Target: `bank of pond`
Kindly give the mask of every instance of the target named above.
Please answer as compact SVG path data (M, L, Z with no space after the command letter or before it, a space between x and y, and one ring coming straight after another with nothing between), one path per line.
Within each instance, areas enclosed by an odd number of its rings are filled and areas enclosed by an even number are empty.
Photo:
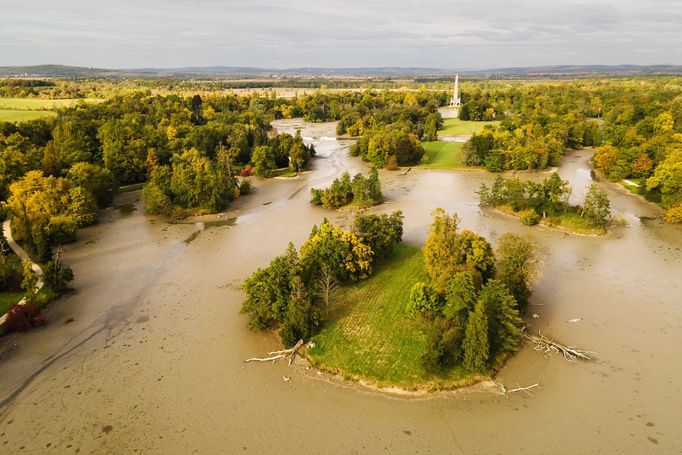
M308 344L307 355L313 365L323 370L380 387L396 387L408 390L429 390L453 388L468 385L493 375L518 348L523 327L521 316L526 310L537 268L539 251L530 239L507 234L499 237L496 251L487 240L471 231L458 229L458 217L436 209L429 236L423 249L402 243L402 212L385 215L358 214L351 229L347 231L326 221L314 227L308 240L297 250L291 243L285 253L249 277L242 286L247 298L241 311L248 315L252 330L277 330L286 348L302 340Z

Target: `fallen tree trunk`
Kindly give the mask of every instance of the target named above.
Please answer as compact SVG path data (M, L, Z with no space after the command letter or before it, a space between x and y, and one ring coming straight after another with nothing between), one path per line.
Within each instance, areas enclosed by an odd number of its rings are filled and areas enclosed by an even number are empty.
M534 344L534 350L542 352L546 355L554 355L561 353L568 361L585 360L593 360L597 352L583 350L570 346L563 345L545 336L538 332L538 335L524 335L525 338Z
M277 351L269 352L267 357L261 358L257 357L246 359L245 362L251 362L255 361L262 362L274 361L288 357L289 357L289 366L292 363L298 351L304 343L303 340L300 340L291 348Z

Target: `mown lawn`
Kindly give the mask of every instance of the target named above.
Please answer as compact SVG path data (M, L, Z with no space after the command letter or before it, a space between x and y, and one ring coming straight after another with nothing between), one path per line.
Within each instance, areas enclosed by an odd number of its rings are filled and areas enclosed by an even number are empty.
M492 125L496 126L501 122L497 121L465 121L455 118L450 119L444 119L444 124L442 129L438 131L438 135L455 136L459 136L470 135L482 129L487 125Z
M0 292L0 316L6 313L10 306L14 304L19 302L24 296L24 292Z
M23 110L12 110L0 109L0 122L17 122L34 120L40 118L56 116L56 112L52 111L45 111Z
M462 168L466 167L465 165L464 143L458 142L432 141L430 142L422 142L425 152L425 154L428 158L428 162L418 165L419 168L438 169L443 169Z
M421 365L420 358L425 349L425 336L422 332L420 322L407 317L405 312L410 290L416 281L427 281L423 265L421 249L401 243L396 247L392 257L377 270L370 279L342 287L335 298L336 303L328 322L314 339L316 346L308 351L314 363L325 369L341 374L350 379L362 379L380 386L396 386L409 389L420 388L435 388L453 385L468 377L459 366L439 376L427 374Z

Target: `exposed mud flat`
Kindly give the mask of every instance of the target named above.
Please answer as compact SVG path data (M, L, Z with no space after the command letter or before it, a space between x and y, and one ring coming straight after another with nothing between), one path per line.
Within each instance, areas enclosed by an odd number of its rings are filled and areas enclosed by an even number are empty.
M370 391L295 364L244 364L242 360L274 349L278 342L272 334L250 332L239 310L243 299L239 286L245 277L283 251L290 240L298 246L324 217L345 225L353 219L348 211L333 212L309 205L310 187L325 186L342 172L366 170L366 164L344 152L352 141L334 141L335 124L309 125L293 120L277 122L278 130L293 132L298 127L319 152L312 171L290 180L255 180L255 193L240 199L229 208L236 220L215 225L169 224L163 219L145 216L137 193L121 195L115 205L131 204L136 210L104 210L100 224L80 232L78 242L69 246L64 258L76 273L75 294L52 305L47 312L50 325L30 333L1 338L0 342L0 448L7 453L254 453L596 453L669 453L682 451L680 396L682 392L682 230L661 224L658 209L604 184L616 212L630 223L604 238L572 236L547 229L524 227L515 219L480 210L475 192L481 182L491 182L495 176L477 172L380 172L388 203L371 210L378 212L404 210L406 242L423 243L435 206L460 214L462 225L494 240L509 231L533 236L546 251L543 275L536 288L530 312L541 315L528 323L566 343L599 352L598 362L569 364L561 358L546 359L531 349L522 350L503 370L497 380L511 388L540 382L532 397L521 394L501 396L481 388L464 393L405 398ZM579 198L591 180L587 152L571 153L558 170L574 184L573 198Z

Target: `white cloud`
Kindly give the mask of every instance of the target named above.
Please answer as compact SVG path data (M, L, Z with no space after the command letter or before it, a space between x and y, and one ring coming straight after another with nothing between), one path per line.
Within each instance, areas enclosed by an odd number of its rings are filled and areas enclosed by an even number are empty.
M507 1L479 0L474 1L394 0L359 1L355 0L250 0L62 0L48 3L43 0L0 1L4 20L0 33L0 65L55 63L107 67L218 65L277 67L314 66L379 66L494 67L554 64L682 63L682 4L678 1L661 0L651 1L543 1L529 0Z

